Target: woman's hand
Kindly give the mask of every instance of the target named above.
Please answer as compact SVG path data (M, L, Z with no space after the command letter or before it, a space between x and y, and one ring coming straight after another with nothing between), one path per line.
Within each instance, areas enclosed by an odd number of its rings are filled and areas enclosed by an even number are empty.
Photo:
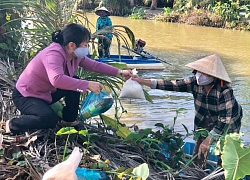
M119 70L119 74L123 76L126 80L130 78L130 77L134 77L133 76L132 70Z
M86 89L88 89L94 93L97 94L99 94L102 89L103 89L103 85L101 83L93 81L89 81L88 88Z
M200 145L198 153L198 157L199 157L203 154L204 154L209 150L210 146L213 141L212 137L210 136L206 137L206 138Z
M106 36L102 35L97 36L102 40L105 38L105 37Z
M144 79L139 77L140 76L136 75L132 77L132 81L133 80L137 82L142 85L144 85L143 82Z
M141 78L137 75L136 75L132 77L132 81L133 80L137 82L142 85L144 85L150 87L151 87L152 84L151 79L145 79Z

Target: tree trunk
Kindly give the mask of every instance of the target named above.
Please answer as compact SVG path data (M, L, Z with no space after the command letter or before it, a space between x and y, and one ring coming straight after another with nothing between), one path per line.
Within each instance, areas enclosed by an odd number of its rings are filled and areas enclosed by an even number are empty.
M168 7L170 7L172 9L174 5L175 1L173 0L167 0Z
M95 6L95 0L91 0L91 8L94 8Z
M134 0L130 0L130 5L132 6L136 5L135 4Z
M150 8L151 10L155 10L157 7L157 1L159 0L152 0L151 7Z

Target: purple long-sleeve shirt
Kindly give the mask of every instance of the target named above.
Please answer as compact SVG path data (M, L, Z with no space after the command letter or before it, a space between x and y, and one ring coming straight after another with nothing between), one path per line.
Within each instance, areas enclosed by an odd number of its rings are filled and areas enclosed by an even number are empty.
M53 43L38 53L29 63L20 76L16 84L17 90L25 97L34 97L42 99L48 102L48 103L52 101L51 93L55 92L57 88L63 89L67 90L78 91L85 93L89 83L87 80L81 80L72 77L74 76L78 66L84 67L84 69L100 73L107 75L116 76L119 69L109 65L95 61L87 57L83 58L75 58L72 60L68 58L64 49L59 43Z

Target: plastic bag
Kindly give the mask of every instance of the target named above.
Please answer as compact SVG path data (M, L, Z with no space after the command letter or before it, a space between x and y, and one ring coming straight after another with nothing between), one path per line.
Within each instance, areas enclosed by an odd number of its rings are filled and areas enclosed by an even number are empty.
M142 86L138 83L139 82L133 81L131 78L127 80L123 85L123 87L120 94L119 98L128 98L141 99L145 99L145 97ZM133 74L134 75L138 74L137 73L136 69L135 69L132 70Z
M82 153L80 153L79 148L80 147L75 147L71 154L67 160L63 162L58 164L49 170L45 173L42 180L77 180L76 170L79 164L82 157Z
M91 117L99 115L105 112L111 108L113 104L113 97L110 95L109 95L103 91L102 91L98 94L96 94L92 92L86 97L82 103L80 111L80 119L84 121L85 120Z
M63 106L61 102L59 101L55 102L55 103L50 105L50 106L52 109L53 111L54 109L54 113L55 111L57 115L61 118L62 118L62 114Z
M109 176L107 174L102 171L89 169L85 168L77 168L76 173L78 180L110 180Z

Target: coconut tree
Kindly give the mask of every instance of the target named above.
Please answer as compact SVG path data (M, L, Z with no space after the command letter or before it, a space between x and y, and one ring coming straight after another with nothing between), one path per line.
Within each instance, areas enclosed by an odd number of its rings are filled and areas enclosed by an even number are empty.
M152 2L150 8L151 10L155 10L157 7L158 0L152 0Z

